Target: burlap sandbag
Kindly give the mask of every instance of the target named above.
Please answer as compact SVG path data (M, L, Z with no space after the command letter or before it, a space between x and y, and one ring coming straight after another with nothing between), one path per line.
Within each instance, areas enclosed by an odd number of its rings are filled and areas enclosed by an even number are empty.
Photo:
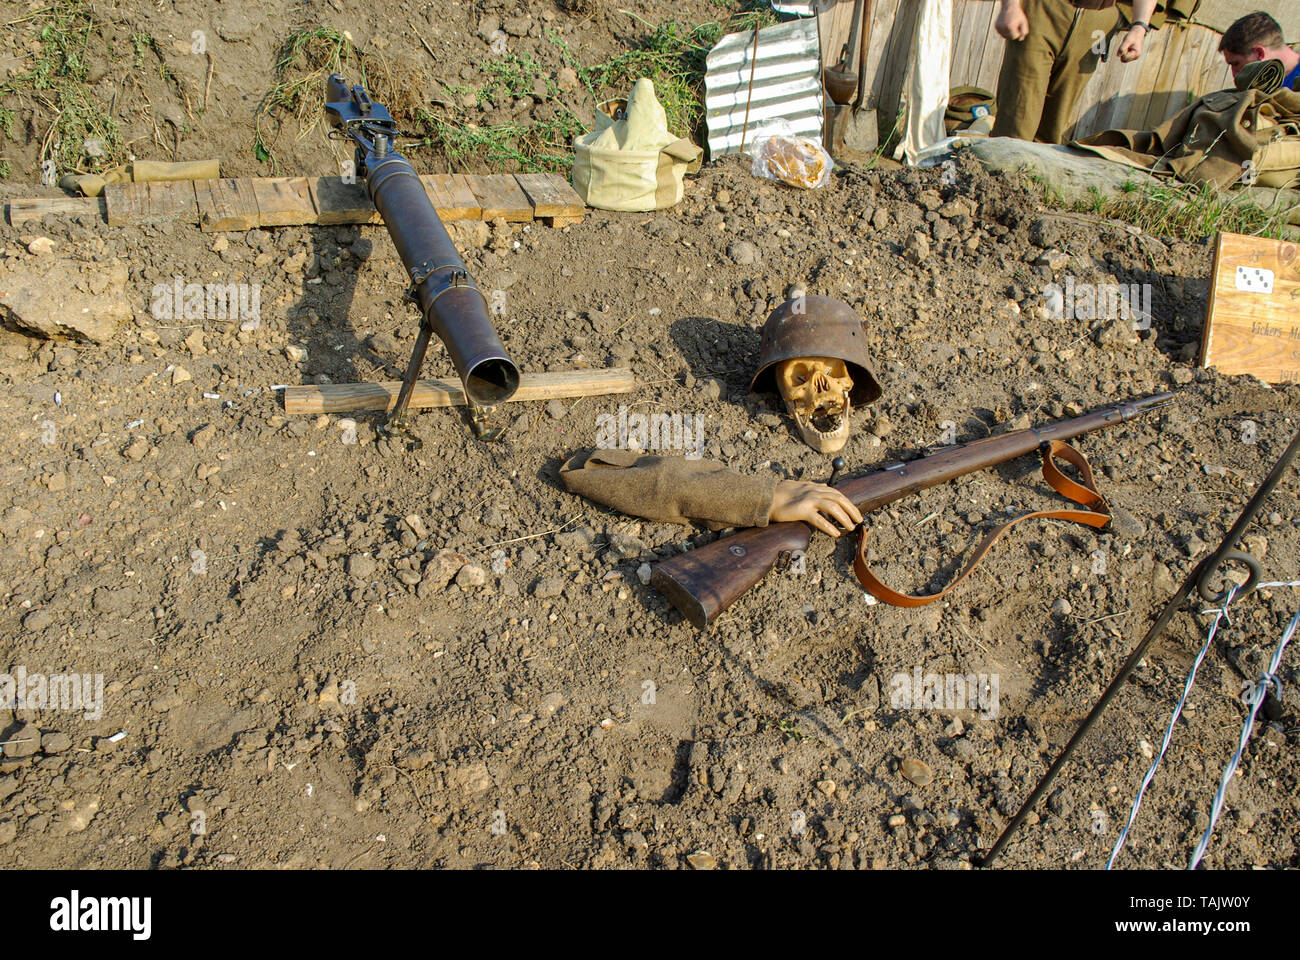
M665 112L655 95L652 81L645 78L638 80L627 100L604 105L596 114L594 130L575 141L574 188L590 207L619 211L646 211L670 207L680 202L684 194L684 175L699 170L702 150L687 139L675 137L668 131Z
M1292 121L1279 124L1270 111L1260 110L1258 132L1261 140L1267 139L1255 154L1254 161L1258 185L1269 187L1294 188L1300 181L1300 123Z

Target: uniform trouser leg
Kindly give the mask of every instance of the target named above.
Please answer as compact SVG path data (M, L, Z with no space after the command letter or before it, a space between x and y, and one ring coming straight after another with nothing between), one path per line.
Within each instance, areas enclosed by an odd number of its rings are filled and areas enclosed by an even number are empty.
M1107 10L1077 10L1071 29L1063 40L1049 83L1039 128L1036 133L1038 140L1051 143L1064 143L1066 131L1073 125L1079 98L1096 71L1101 52L1107 48L1110 36L1118 24L1120 13L1113 7Z
M1022 41L1007 40L997 89L997 115L992 135L1059 143L1072 121L1079 96L1096 68L1103 46L1098 37L1105 43L1118 20L1118 11L1114 8L1103 11L1078 10L1065 0L1022 0L1022 7L1029 24L1029 35Z
M1022 0L1022 8L1029 25L1029 35L1021 41L1006 39L996 94L996 116L992 135L1033 141L1040 126L1045 100L1062 28L1056 7L1074 10L1065 0Z

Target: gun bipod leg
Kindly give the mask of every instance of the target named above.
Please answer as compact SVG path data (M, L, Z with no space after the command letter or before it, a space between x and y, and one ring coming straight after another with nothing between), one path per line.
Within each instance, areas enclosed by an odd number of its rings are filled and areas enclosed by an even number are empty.
M399 437L416 447L421 442L409 430L408 414L409 402L422 367L433 332L432 325L426 321L421 323L419 333L397 401L384 427L385 432L391 436Z

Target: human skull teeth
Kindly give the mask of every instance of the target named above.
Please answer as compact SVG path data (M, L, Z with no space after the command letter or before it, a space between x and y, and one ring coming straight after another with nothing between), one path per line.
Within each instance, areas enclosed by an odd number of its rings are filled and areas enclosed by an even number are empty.
M803 440L812 448L824 453L835 453L846 445L850 430L850 394L853 384L844 361L833 358L795 358L781 363L777 370L776 379L787 407Z

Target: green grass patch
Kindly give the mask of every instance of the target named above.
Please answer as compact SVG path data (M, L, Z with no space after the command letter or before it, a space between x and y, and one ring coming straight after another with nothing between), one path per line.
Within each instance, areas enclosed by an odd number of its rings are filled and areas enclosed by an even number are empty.
M1169 183L1131 190L1124 199L1106 200L1095 194L1091 200L1074 204L1074 208L1138 225L1147 234L1197 242L1223 231L1282 240L1287 223L1286 209L1268 210L1242 192L1218 189L1211 185Z
M506 107L516 98L538 94L544 85L546 102L555 104L554 116L546 120L483 125L474 123L460 105L440 113L424 112L420 118L425 136L422 146L444 157L452 169L478 164L511 171L566 170L573 163L572 141L590 129L578 119L546 69L531 57L508 54L485 62L476 102L490 109ZM546 39L559 50L563 63L574 70L583 89L595 104L627 95L638 78L650 78L665 112L670 132L699 141L703 135L703 93L706 55L722 36L778 23L766 4L751 3L721 20L688 26L672 19L655 25L636 18L648 30L625 51L597 63L583 63L557 32L546 30ZM465 88L448 88L448 92L459 98Z
M518 172L567 170L573 161L572 140L588 131L551 75L555 65L542 65L530 54L485 55L476 81L442 85L450 102L430 106L399 85L378 59L358 51L345 36L333 28L320 26L294 33L279 50L275 70L275 85L259 104L254 149L258 159L274 161L266 120L297 118L300 137L308 135L320 121L325 75L355 63L353 82L366 82L374 99L385 104L403 129L419 138L407 151L425 150L445 160L452 170L480 167ZM742 8L718 20L689 26L672 19L655 25L636 18L645 31L623 52L597 63L584 63L555 31L546 30L546 39L558 49L563 64L575 70L582 88L595 104L626 95L638 78L652 79L672 133L699 140L702 134L705 56L721 36L779 22L766 3L746 0ZM548 116L535 120L515 109L519 98L541 96ZM483 122L480 113L514 112L514 119ZM734 0L718 0L718 6L734 5ZM472 90L475 102L465 104Z
M537 121L526 124L514 122L487 126L478 126L471 123L457 124L422 111L417 114L417 119L427 134L421 146L436 147L452 169L463 168L479 161L493 168L520 171L564 171L572 161L571 140L584 130L576 117L566 112L547 121Z
M90 45L100 25L90 0L57 0L30 16L37 24L36 49L29 57L30 69L0 84L0 96L30 98L49 116L48 125L41 142L38 165L44 168L47 160L53 160L57 171L82 169L84 141L94 137L102 142L105 154L104 165L119 162L126 156L119 126L94 95L86 81ZM15 137L14 111L7 109L0 113L0 129L9 140ZM7 169L0 176L7 176Z
M295 118L299 124L298 139L303 138L316 129L323 117L325 82L329 74L339 72L346 74L350 83L368 84L366 55L357 49L349 36L333 27L318 26L297 31L290 35L277 51L273 72L275 83L258 104L255 116L254 153L260 161L272 163L274 169L279 169L270 143L274 138L267 126L274 117L278 125L287 116Z
M563 48L567 60L576 70L581 81L596 102L625 95L639 78L648 77L654 82L657 96L665 110L670 131L680 136L702 137L705 60L712 47L725 35L759 29L780 22L767 5L752 3L723 19L690 26L671 19L656 25L640 22L651 29L631 49L599 63L584 65L576 64L568 50L556 36L550 35L550 40Z

